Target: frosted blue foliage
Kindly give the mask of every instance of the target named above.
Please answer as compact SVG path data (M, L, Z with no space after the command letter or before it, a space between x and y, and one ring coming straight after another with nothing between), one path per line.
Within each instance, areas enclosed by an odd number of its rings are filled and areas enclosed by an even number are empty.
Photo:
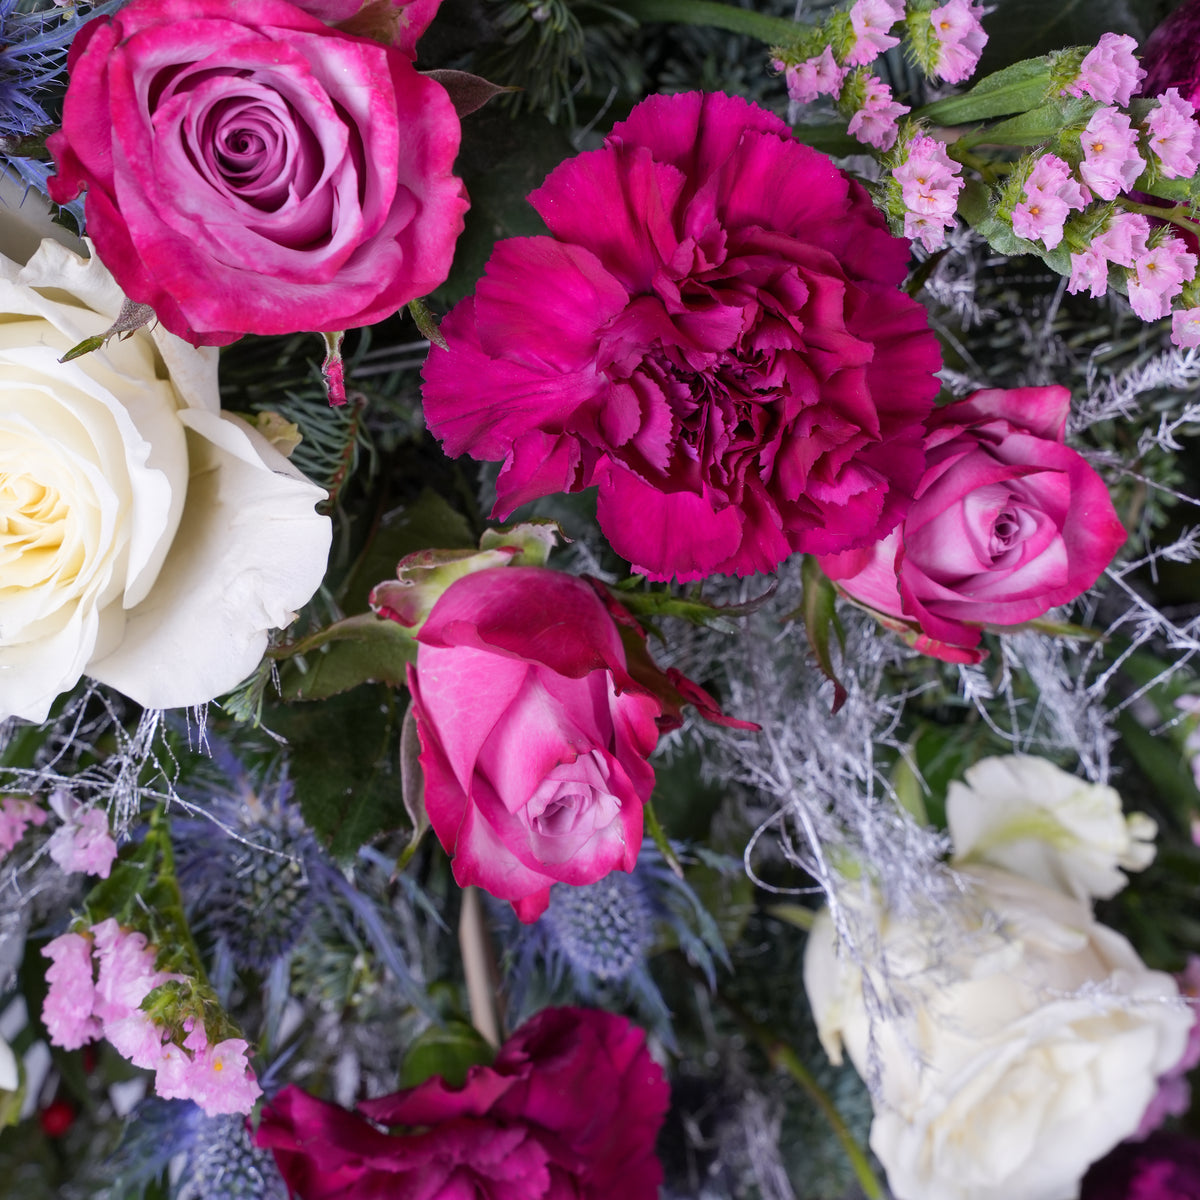
M173 1200L287 1200L287 1189L270 1152L252 1145L246 1129L245 1117L223 1116L204 1120L198 1123L194 1141L189 1150L186 1166L173 1193Z

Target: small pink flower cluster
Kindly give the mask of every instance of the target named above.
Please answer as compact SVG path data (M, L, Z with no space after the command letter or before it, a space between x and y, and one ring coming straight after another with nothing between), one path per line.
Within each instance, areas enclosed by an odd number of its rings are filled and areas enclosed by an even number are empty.
M983 10L975 0L949 0L949 2L932 10L929 17L938 46L938 56L934 70L937 78L949 83L960 83L968 79L974 72L988 39L980 20Z
M34 802L17 797L9 796L0 801L0 856L9 853L21 839L29 825L42 826L47 819L46 813Z
M41 952L53 961L46 974L49 989L41 1013L52 1044L73 1050L102 1036L136 1066L156 1071L155 1087L159 1097L192 1099L210 1116L226 1113L248 1113L261 1091L246 1061L247 1042L231 1038L210 1048L203 1027L194 1025L181 1047L166 1041L167 1031L139 1006L160 985L182 977L155 970L156 955L141 933L123 929L112 917L92 927L88 935L69 933L52 940Z
M1072 271L1067 291L1074 293L1086 290L1096 299L1107 292L1109 263L1127 269L1129 300L1134 311L1142 320L1153 321L1166 316L1186 283L1196 277L1197 259L1182 239L1170 235L1162 236L1152 246L1150 224L1144 215L1118 212L1109 221L1102 233L1094 237L1088 250L1071 255ZM1188 335L1185 326L1197 324L1189 311L1175 314L1173 338L1180 345L1200 344L1200 330L1195 341L1180 340Z
M873 62L876 57L899 44L900 39L890 35L891 28L905 16L905 0L856 0L850 10L849 17L856 41L845 57L846 66L862 66Z
M110 834L106 812L99 808L84 809L66 790L56 789L49 797L51 807L63 823L50 837L47 847L50 856L65 873L81 872L107 878L117 854L117 846Z
M1072 177L1069 165L1063 159L1048 153L1036 162L1024 185L1025 199L1014 206L1012 218L1014 232L1019 236L1031 241L1041 240L1048 249L1053 249L1061 242L1064 235L1064 224L1070 211L1083 209L1090 200L1089 192Z
M864 82L865 91L863 103L853 115L848 123L847 132L859 140L882 150L888 150L894 145L898 132L898 118L911 111L909 107L894 101L890 87L876 77L868 75Z
M944 245L946 228L954 226L958 192L962 189L961 166L948 157L941 142L919 133L909 143L904 161L892 170L892 176L900 184L905 213L904 233L907 237L920 240L927 250L937 250Z
M798 64L788 65L781 61L773 63L776 69L784 72L789 99L802 104L811 103L823 94L838 97L848 69L838 65L830 46L826 45L822 53Z
M1076 81L1064 88L1062 93L1078 97L1085 95L1105 105L1128 105L1146 74L1133 53L1137 43L1134 37L1107 32L1101 36L1097 45L1083 60Z
M1129 116L1114 107L1103 107L1093 114L1081 136L1084 159L1078 170L1084 182L1100 199L1111 200L1132 187L1145 168L1145 163L1138 151L1138 131L1132 127Z
M1148 114L1146 120L1149 148L1156 155L1161 173L1168 179L1193 176L1200 164L1200 128L1195 119L1195 108L1191 102L1181 96L1177 88L1168 88L1158 99L1160 104Z

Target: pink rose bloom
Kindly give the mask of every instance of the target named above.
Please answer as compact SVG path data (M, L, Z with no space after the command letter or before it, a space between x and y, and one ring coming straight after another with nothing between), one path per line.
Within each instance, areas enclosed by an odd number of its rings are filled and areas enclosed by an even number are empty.
M1101 104L1127 106L1147 73L1140 66L1133 52L1138 47L1134 37L1106 32L1100 38L1096 47L1084 58L1076 81L1063 90L1068 94L1075 96L1087 95Z
M1131 306L1136 314L1145 321L1155 321L1170 314L1173 300L1182 292L1184 283L1193 279L1196 273L1197 257L1188 251L1186 243L1180 238L1168 235L1157 245L1136 256L1128 282L1128 293Z
M1132 128L1129 116L1114 108L1101 108L1093 115L1081 136L1084 158L1079 168L1082 179L1101 199L1112 200L1120 193L1129 190L1146 167L1137 150L1137 131Z
M1184 310L1176 310L1172 315L1172 328L1171 339L1174 344L1181 348L1189 348L1200 346L1200 308L1191 308Z
M21 839L29 825L40 826L46 822L47 814L38 804L18 797L7 796L0 803L0 856L9 853Z
M472 1066L462 1087L455 1090L437 1076L416 1087L359 1104L357 1115L315 1098L293 1086L283 1089L265 1110L255 1140L270 1148L291 1191L307 1200L349 1200L360 1197L420 1197L424 1200L490 1197L523 1200L656 1200L663 1173L653 1148L669 1102L669 1086L646 1050L644 1033L621 1016L594 1010L558 1008L544 1010L523 1025L501 1048L491 1066ZM407 1127L413 1132L387 1134L379 1126Z
M511 903L522 921L531 922L546 908L553 883L590 884L616 869L632 871L643 836L643 807L653 788L655 774L647 761L657 742L662 701L631 678L618 627L593 589L580 579L542 568L502 567L485 569L456 581L442 594L419 633L417 666L409 678L422 752L427 812L436 835L453 859L454 876L462 886L475 884Z
M1053 249L1063 240L1065 220L1071 211L1084 208L1090 199L1085 189L1072 177L1069 165L1062 159L1052 154L1047 154L1036 162L1025 184L1026 199L1015 206L1013 212L1013 229L1017 235L1032 241L1041 240L1048 249Z
M1061 386L982 391L936 410L928 422L928 467L910 511L897 532L873 548L820 559L822 567L846 594L894 620L914 635L916 648L950 662L978 661L982 626L1011 626L1040 616L1089 589L1126 539L1103 481L1080 455L1062 444L1071 395Z
M973 74L989 37L981 25L982 7L972 0L950 0L947 4L934 8L928 15L939 46L939 55L936 68L937 77L948 83L961 83Z
M813 102L818 96L828 94L835 96L839 94L847 69L838 65L830 46L826 45L821 55L786 68L785 78L789 99L804 104Z
M1102 233L1093 238L1091 249L1107 260L1121 266L1132 267L1136 258L1147 251L1147 243L1151 230L1147 217L1138 213L1118 212L1111 217Z
M904 18L905 8L903 0L856 0L849 12L851 24L857 40L845 58L846 66L860 66L871 62L881 53L899 44L901 39L888 35L892 26Z
M910 111L909 107L894 101L890 87L874 76L865 81L865 96L863 104L853 115L847 125L847 132L860 141L882 150L889 150L896 141L899 118Z
M892 236L864 190L795 138L779 118L739 98L696 93L649 98L615 129L604 147L561 164L531 199L553 236L504 240L497 246L475 296L456 307L441 326L450 351L431 350L425 369L425 419L450 455L503 460L495 516L537 497L599 484L598 521L612 547L652 580L770 571L795 550L832 551L874 541L899 521L922 469L921 424L936 391L939 354L923 307L897 290L907 272L908 244Z
M1067 291L1072 294L1087 290L1091 297L1098 298L1106 294L1108 283L1108 261L1092 248L1079 253L1071 253L1071 271Z
M42 1018L52 1044L70 1050L77 1049L100 1036L100 1023L93 1015L94 987L91 939L78 934L68 933L55 938L43 948L42 954L53 962L46 972L48 991L43 1005Z
M50 837L47 848L51 858L66 873L80 872L107 878L117 854L117 845L110 835L107 816L104 810L97 808L85 809L65 790L57 789L50 795L50 805L63 823Z
M1195 109L1191 102L1182 98L1176 88L1170 88L1160 96L1159 106L1151 110L1146 119L1149 147L1158 159L1161 172L1166 178L1191 177L1200 163L1200 129L1194 117Z
M86 187L86 223L99 255L130 299L152 305L164 328L199 345L223 345L248 332L332 331L377 322L438 285L447 275L466 204L460 181L450 173L461 137L457 115L443 87L416 71L402 50L335 30L282 0L134 0L114 15L89 22L72 41L62 130L47 140L60 170L49 186L53 198L64 204Z

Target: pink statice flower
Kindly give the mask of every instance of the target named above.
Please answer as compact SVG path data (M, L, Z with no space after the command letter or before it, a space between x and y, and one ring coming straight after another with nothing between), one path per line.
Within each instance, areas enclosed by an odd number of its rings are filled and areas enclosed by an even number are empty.
M850 119L847 130L850 135L881 150L889 150L895 142L898 131L898 118L911 111L909 107L894 101L890 87L873 75L865 80L865 92L863 104Z
M50 805L64 824L50 836L47 848L51 857L65 873L81 872L107 878L117 854L116 844L109 832L108 820L104 811L98 808L85 809L64 790L57 789L50 795Z
M1118 212L1110 218L1103 232L1093 238L1091 248L1108 261L1124 267L1132 267L1136 258L1146 252L1151 229L1147 217L1138 213Z
M1174 311L1172 315L1172 326L1171 339L1174 345L1184 349L1200 346L1200 308L1188 308ZM1195 773L1200 780L1200 760L1200 758L1193 761Z
M1090 248L1082 252L1071 254L1071 272L1067 288L1068 293L1074 294L1087 290L1091 298L1099 298L1106 294L1108 283L1108 262L1104 256Z
M1150 248L1135 258L1128 282L1129 299L1134 312L1145 321L1154 321L1165 317L1171 310L1173 300L1181 293L1184 283L1195 278L1197 258L1188 251L1186 243L1181 239L1168 236L1159 244Z
M1096 110L1081 136L1084 160L1079 169L1084 182L1102 199L1111 200L1121 193L1130 189L1144 169L1145 164L1137 150L1137 131L1132 128L1129 117L1115 108L1107 107Z
M801 63L785 67L785 80L789 97L793 101L803 104L810 103L822 95L838 96L847 71L845 67L839 66L833 55L831 47L826 45L821 55L812 57Z
M1146 121L1149 147L1158 160L1160 171L1167 178L1192 177L1200 163L1200 127L1194 118L1195 108L1191 102L1181 97L1177 88L1173 87L1166 90L1159 98L1159 105L1148 114Z
M7 796L0 803L0 857L10 852L21 839L29 826L41 826L46 822L47 816L44 810L36 803L19 797Z
M1084 59L1075 82L1065 88L1064 93L1077 97L1085 94L1104 105L1116 104L1126 106L1146 75L1133 53L1138 43L1133 37L1106 32L1101 37L1097 45Z
M1016 234L1031 241L1041 240L1048 249L1053 249L1061 242L1064 232L1064 223L1070 211L1085 208L1089 198L1087 191L1073 178L1069 165L1062 159L1052 154L1047 154L1038 160L1031 171L1024 188L1026 199L1018 203L1013 209L1013 227Z
M948 83L961 83L973 74L989 37L981 25L982 7L974 0L951 0L928 13L938 47L938 56L935 68L935 76Z
M140 1007L149 993L162 984L178 977L155 969L156 953L140 932L123 929L115 919L110 918L93 927L98 972L93 1010L102 1025L102 1033L120 1052L140 1066L155 1067L162 1040L161 1031L155 1039L152 1022Z
M93 1015L94 987L91 939L79 934L67 933L52 940L41 952L53 962L45 974L49 987L43 1006L42 1019L50 1035L51 1044L70 1050L78 1048L100 1036L100 1021Z
M893 178L901 185L901 194L905 209L905 236L919 240L931 252L945 244L945 229L954 225L958 194L962 187L961 166L948 157L942 143L926 135L918 134L909 143L904 161L892 171Z
M249 1043L242 1039L227 1039L217 1044L195 1051L186 1076L187 1095L209 1116L249 1112L262 1091L248 1063L246 1052Z
M900 38L890 36L889 32L895 23L903 19L905 11L904 0L855 0L849 14L856 41L844 60L848 66L859 66L869 64L881 53L899 44Z

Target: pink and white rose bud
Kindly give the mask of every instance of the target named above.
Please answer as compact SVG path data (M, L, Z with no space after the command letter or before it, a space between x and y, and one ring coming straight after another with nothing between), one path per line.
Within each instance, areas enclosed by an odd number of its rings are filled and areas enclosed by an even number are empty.
M822 568L847 595L879 613L909 633L917 649L948 661L980 661L979 643L983 627L1015 625L1036 618L1078 596L1094 583L1126 538L1103 481L1079 454L1063 444L1070 393L1061 387L985 390L936 410L927 423L927 468L908 513L898 529L875 546L819 558Z

